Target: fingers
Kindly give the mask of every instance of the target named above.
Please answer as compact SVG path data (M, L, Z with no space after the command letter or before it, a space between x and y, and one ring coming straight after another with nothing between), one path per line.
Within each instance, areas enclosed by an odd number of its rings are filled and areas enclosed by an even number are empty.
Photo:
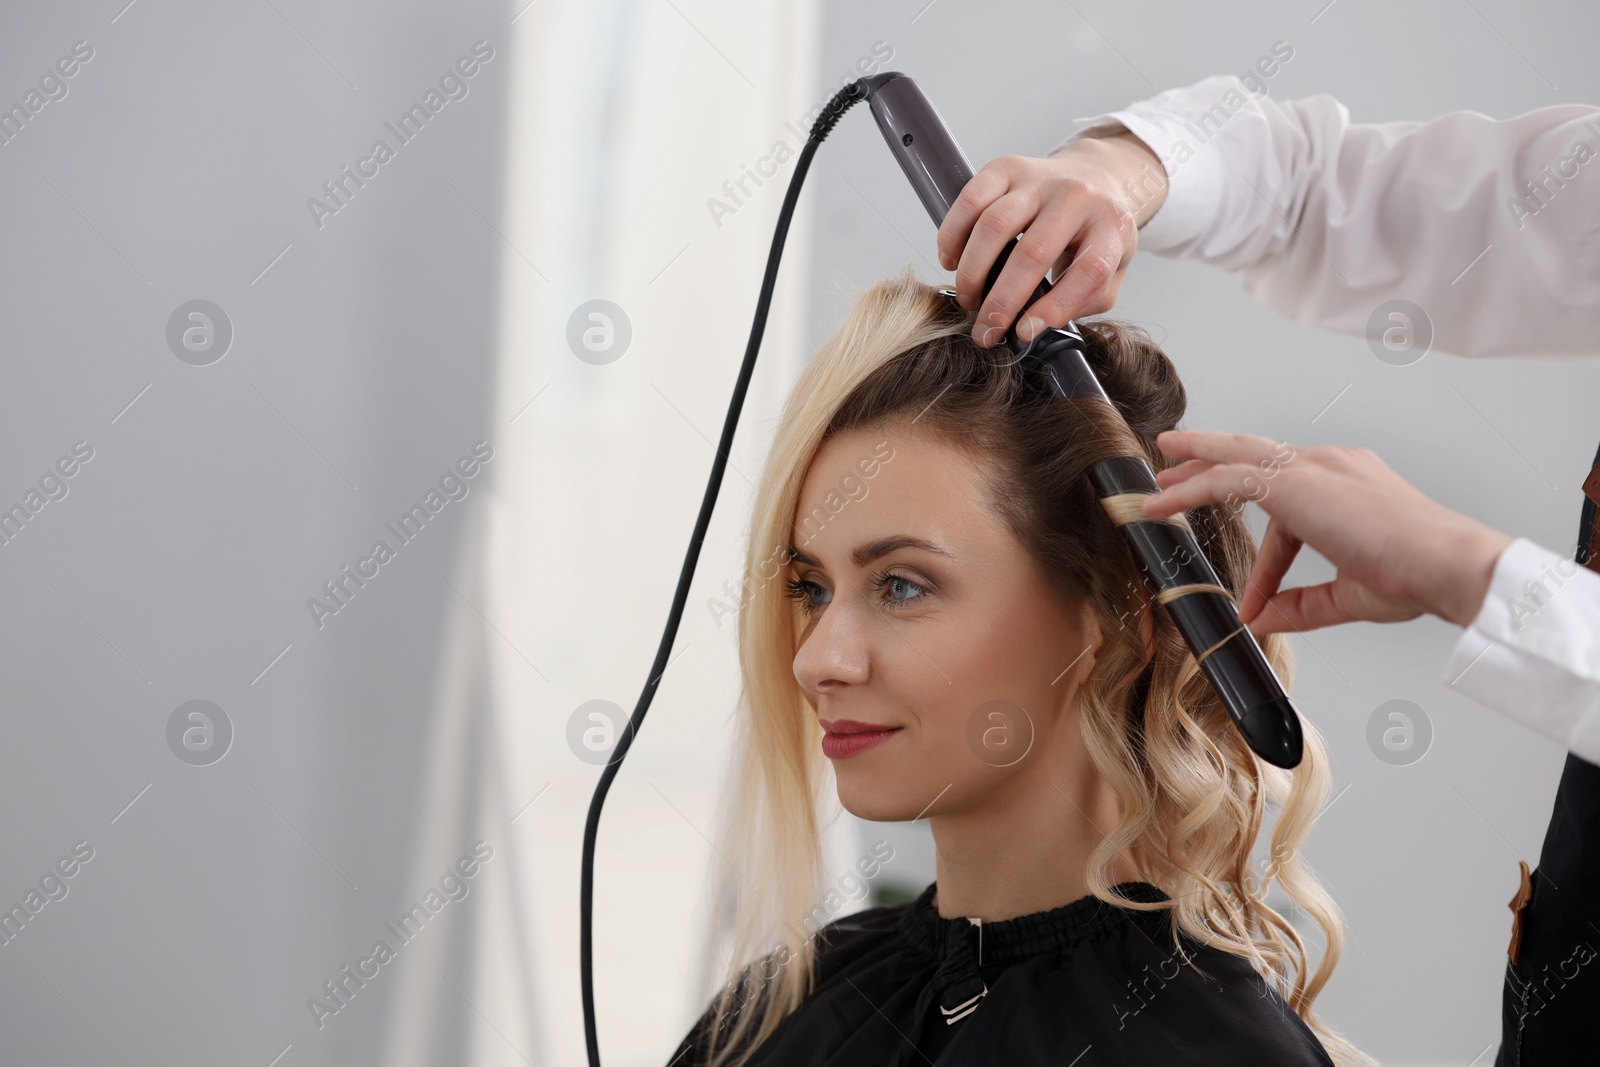
M1012 180L1006 156L988 163L967 182L942 221L937 234L936 245L940 264L946 270L956 270L958 259L978 219L991 204L1010 189Z
M1289 535L1277 520L1270 520L1246 586L1244 596L1239 608L1240 622L1249 623L1259 615L1262 609L1278 593L1282 581L1303 545L1300 540Z
M1160 519L1187 508L1226 501L1265 500L1265 485L1296 453L1292 445L1253 435L1187 430L1169 430L1157 435L1157 445L1166 456L1184 461L1155 475L1160 491L1142 501L1145 513Z
M1030 341L1044 328L1061 327L1076 317L1104 312L1114 306L1127 256L1121 231L1110 223L1090 226L1070 264L1046 296L1042 297L1026 310L1024 320L1018 327L1018 335L1025 341Z
M1254 435L1208 431L1175 429L1164 431L1157 436L1157 445L1164 454L1174 459L1200 459L1215 463L1246 463L1255 464L1276 458L1281 461L1286 451L1292 453L1292 448L1285 443Z
M1226 501L1255 500L1265 508L1266 493L1261 492L1261 469L1253 464L1213 464L1145 498L1141 502L1145 514L1153 518L1166 518L1180 511Z
M1276 632L1301 632L1354 621L1353 617L1339 608L1334 593L1334 582L1329 582L1315 586L1294 588L1276 593L1265 604L1261 612L1249 626L1252 633L1258 636Z
M972 337L983 348L1000 343L1014 322L1022 339L1030 340L1046 327L1061 327L1075 317L1107 311L1115 304L1123 274L1137 244L1136 222L1124 203L1105 190L1100 173L1105 163L1069 166L1018 156L1003 156L991 162L967 182L938 229L937 246L941 266L956 273L957 300L965 308L978 308ZM1053 266L1058 266L1056 280L1032 307L1028 303ZM1007 260L986 297L984 290L994 264L1009 249Z
M987 185L982 192L988 198L985 206L969 229L956 271L956 287L958 301L964 308L975 309L982 302L990 271L1004 250L1035 222L1039 209L1039 185L1019 181L1007 168L1008 156L990 165L997 168L997 181L1005 181L999 191L990 196ZM980 335L982 328L998 326L1001 332L994 339L1001 339L1012 320L998 321L992 309L980 316L974 330L975 337ZM964 190L958 203L977 180L976 175ZM1040 279L1050 264L1047 260L1039 272ZM1012 270L1008 261L1005 271ZM1016 301L1018 307L1025 296Z
M1058 209L1045 212L1027 221L1025 233L1016 242L999 276L980 309L974 329L974 336L983 347L999 342L1044 278L1047 272L1071 241L1077 238L1081 220L1071 213ZM1054 327L1064 325L1067 318L1047 322ZM1048 319L1055 313L1055 308L1044 307ZM1047 300L1042 298L1033 307L1046 306ZM990 332L995 325L999 327L999 333Z
M1185 461L1172 467L1163 469L1156 472L1156 480L1158 487L1164 489L1181 482L1209 468L1214 465L1207 461L1195 459Z

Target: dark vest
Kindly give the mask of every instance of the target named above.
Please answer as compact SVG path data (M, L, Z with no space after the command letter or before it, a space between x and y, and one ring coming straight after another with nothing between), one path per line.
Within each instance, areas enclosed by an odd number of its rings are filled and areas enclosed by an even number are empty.
M1521 884L1510 904L1514 919L1502 998L1502 1039L1494 1067L1537 1067L1596 1062L1595 1006L1600 1004L1600 767L1568 752L1537 869L1531 870L1520 860ZM1584 497L1574 560L1600 574L1600 454L1599 450L1583 486Z

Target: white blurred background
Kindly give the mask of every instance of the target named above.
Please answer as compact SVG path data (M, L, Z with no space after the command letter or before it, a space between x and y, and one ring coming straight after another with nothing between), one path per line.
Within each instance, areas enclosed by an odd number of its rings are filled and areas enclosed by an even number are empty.
M1576 2L1051 3L524 0L501 3L116 0L9 8L0 15L0 105L26 108L0 145L0 309L8 339L0 401L0 506L21 502L76 445L93 452L0 550L0 906L19 904L78 842L93 855L0 946L0 1060L14 1064L571 1065L584 1061L577 956L578 854L597 767L578 756L593 700L632 710L659 638L747 333L778 208L813 112L864 64L914 75L977 167L1002 153L1044 154L1085 118L1214 73L1240 73L1282 39L1295 53L1270 84L1276 99L1331 92L1362 122L1419 119L1466 107L1497 117L1600 96L1592 49L1600 14ZM1440 678L1456 628L1427 619L1398 627L1352 626L1298 638L1297 703L1329 740L1336 790L1309 849L1350 923L1346 957L1317 1008L1386 1064L1490 1063L1518 858L1536 861L1564 752L1449 691ZM823 144L802 197L744 419L668 674L606 808L597 867L596 965L602 1045L608 1065L663 1065L710 993L704 941L713 829L737 684L732 616L750 495L784 392L863 286L909 262L937 282L932 225L860 107ZM1323 334L1254 305L1231 276L1190 263L1137 257L1117 313L1149 326L1185 374L1192 426L1370 447L1437 500L1568 553L1597 433L1600 364L1471 362L1436 352L1406 368L1377 361L1362 338ZM897 849L870 902L920 890L932 877L932 849L922 828L863 824L840 812L828 838L830 873L885 838ZM1367 747L1369 716L1397 698L1422 708L1434 733L1425 759L1393 767ZM602 360L568 340L602 300L620 328ZM390 931L433 888L434 913L404 940ZM397 951L358 987L341 969L361 969L380 938ZM1322 581L1328 568L1308 554L1289 580Z

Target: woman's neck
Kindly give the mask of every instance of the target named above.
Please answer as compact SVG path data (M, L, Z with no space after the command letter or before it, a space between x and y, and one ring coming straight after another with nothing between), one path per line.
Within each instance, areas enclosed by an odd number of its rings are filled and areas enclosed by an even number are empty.
M943 918L974 917L989 921L1000 921L1061 906L1090 895L1085 874L1089 856L1116 824L1120 814L1118 800L1085 757L1081 765L1064 772L1059 764L1040 760L1007 783L1007 787L988 796L981 808L929 817L936 846L937 911ZM1143 878L1137 864L1124 852L1107 869L1110 885Z

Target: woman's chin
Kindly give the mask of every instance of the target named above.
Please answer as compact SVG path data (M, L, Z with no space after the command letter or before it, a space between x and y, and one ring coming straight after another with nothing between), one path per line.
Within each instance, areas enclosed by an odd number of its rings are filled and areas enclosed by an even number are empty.
M864 799L857 797L848 798L841 793L840 800L841 806L852 815L862 820L874 822L896 822L910 820L914 815L904 813L902 806L879 798Z
M841 806L852 815L863 820L875 822L894 822L909 821L918 817L918 805L911 798L900 795L900 791L883 789L883 779L862 783L863 788L853 788L846 775L841 775L838 780L838 796ZM926 807L926 800L920 806Z

